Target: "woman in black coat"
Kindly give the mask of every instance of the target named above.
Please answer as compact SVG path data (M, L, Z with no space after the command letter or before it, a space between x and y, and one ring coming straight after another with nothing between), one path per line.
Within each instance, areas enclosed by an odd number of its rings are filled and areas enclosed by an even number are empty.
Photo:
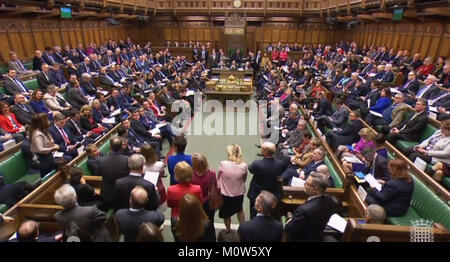
M414 182L412 178L408 173L408 168L405 161L398 159L394 159L389 162L389 169L391 173L391 179L384 183L380 191L374 188L373 188L371 193L367 196L366 200L367 204L377 204L385 208L387 216L404 216L408 211L414 189Z

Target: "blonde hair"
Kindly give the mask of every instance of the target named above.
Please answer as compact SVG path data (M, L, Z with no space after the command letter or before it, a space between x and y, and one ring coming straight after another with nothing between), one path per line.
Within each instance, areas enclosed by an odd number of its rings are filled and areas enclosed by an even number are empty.
M174 174L176 181L180 182L181 183L187 183L191 181L192 179L193 174L193 170L191 166L185 161L184 161L177 163L174 169Z
M239 164L243 162L243 160L241 148L239 145L235 144L231 145L228 145L226 149L227 149L227 159L232 162L238 163Z
M371 129L367 128L362 128L359 132L358 134L365 139L369 141L373 140L376 135L376 133L374 133Z
M92 111L92 110L91 106L87 105L83 105L80 110L80 114L84 116L85 115L85 111Z
M193 169L194 171L201 175L205 173L209 168L208 162L205 156L199 153L196 153L192 155L192 159Z

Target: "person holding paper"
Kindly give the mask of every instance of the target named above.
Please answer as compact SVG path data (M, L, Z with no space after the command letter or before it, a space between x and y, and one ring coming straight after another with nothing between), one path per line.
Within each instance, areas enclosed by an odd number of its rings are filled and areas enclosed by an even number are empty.
M131 192L135 186L141 186L147 191L149 200L146 204L144 208L147 210L156 210L159 205L159 198L156 192L155 187L152 183L148 181L143 178L144 174L145 166L146 161L144 156L139 154L132 154L128 159L128 167L130 171L129 175L121 178L118 178L115 182L115 198L114 202L116 208L129 208L130 206L129 195L130 197Z
M412 162L418 157L425 161L426 163L433 164L440 162L444 163L448 165L450 164L450 119L442 121L440 130L436 130L434 134L428 138L418 145L407 149L405 153ZM433 172L429 167L425 170L428 174L432 174Z
M353 172L366 172L366 169L369 164L367 155L371 149L375 150L374 138L376 134L368 128L364 128L360 130L359 134L361 138L358 142L351 145L344 146L344 145L339 146L336 156L341 159L344 171L347 175ZM355 157L359 160L352 161L350 160Z
M354 143L358 141L359 137L358 132L363 128L363 124L359 119L360 114L356 111L352 111L349 115L350 122L344 124L342 130L332 131L327 132L325 136L326 136L326 140L329 145L332 149L332 150L336 150L339 145L345 145Z
M408 173L408 167L406 162L400 159L394 159L389 162L389 169L392 174L392 178L384 184L380 190L373 188L371 192L367 195L366 200L367 204L377 204L385 208L387 216L402 216L408 212L414 189L414 182L412 177Z
M289 220L286 223L284 230L290 242L320 242L323 238L323 232L331 216L338 211L338 205L336 200L325 194L328 184L328 180L324 174L314 172L308 177L305 184L305 189L306 193L309 197L305 203L301 205L295 210L293 215L288 213Z
M369 110L370 114L368 114L366 118L366 122L371 123L373 123L373 120L378 117L382 117L382 115L384 111L385 110L391 106L391 93L390 89L386 87L381 90L380 97L376 102L377 103L373 106L369 107Z
M281 175L281 177L283 181L283 183L289 185L291 181L292 177L299 177L299 178L304 180L308 177L311 172L316 171L319 166L324 164L324 159L326 155L326 153L323 148L316 148L318 149L314 149L311 162L303 168L295 170L296 169L286 169Z
M54 119L54 123L49 128L49 132L53 139L55 144L59 145L59 151L64 153L64 157L68 163L74 158L78 156L77 148L82 145L76 139L76 137L65 127L67 119L62 113L56 112Z
M57 164L54 158L52 153L60 148L57 144L55 144L49 132L50 123L48 119L48 115L44 113L40 113L33 116L30 126L29 130L31 143L31 152L37 155L40 165L39 165L41 177L45 176L49 172L57 168Z
M155 185L159 195L160 201L159 206L156 211L163 212L167 209L167 196L165 187L162 179L165 175L165 170L164 172L165 165L163 162L158 160L158 156L152 146L148 145L143 145L140 152L145 158L146 161L144 169L145 173L150 172L154 173L158 173L157 183Z

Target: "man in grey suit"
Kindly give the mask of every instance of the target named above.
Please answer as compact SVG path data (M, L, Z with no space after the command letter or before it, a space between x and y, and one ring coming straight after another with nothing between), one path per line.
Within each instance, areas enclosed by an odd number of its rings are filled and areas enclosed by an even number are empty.
M31 120L34 115L36 114L34 110L30 105L26 103L25 97L24 95L20 93L16 93L15 95L14 93L14 103L15 103L11 108L11 110L15 115L18 121L23 125L31 124Z
M79 206L77 202L77 196L75 190L70 184L65 184L55 191L54 197L55 203L64 207L65 210L59 211L55 214L55 218L59 224L66 228L70 226L75 222L80 228L85 229L89 232L91 236L98 239L99 236L105 232L102 232L103 226L107 218L106 214L95 206Z
M283 156L288 156L289 154L288 152L289 148L293 148L297 147L302 143L303 139L303 134L306 129L307 129L307 125L306 121L302 120L299 120L298 123L297 128L292 131L290 132L292 133L287 133L288 137L286 141L282 143L278 144L276 158L280 158Z
M31 96L31 92L29 91L21 80L16 77L17 75L16 71L13 69L9 69L7 76L4 82L4 85L6 93L7 94L12 96L16 93L21 93L26 96Z
M32 70L30 70L26 69L23 63L17 58L17 54L13 51L11 51L10 54L10 60L8 63L8 65L9 69L13 69L14 70L20 75L30 73L32 73Z
M122 147L122 140L118 137L113 137L110 142L111 149L110 153L106 156L100 157L98 161L98 169L99 173L102 177L102 185L100 194L103 198L104 202L104 206L109 208L113 206L113 202L115 198L115 188L116 180L120 178L128 176L130 172L128 165L128 157L120 154Z
M48 86L54 84L51 79L50 76L49 65L47 64L42 64L41 71L36 77L37 80L40 88L41 90L46 91Z
M347 123L349 112L343 104L342 100L340 98L336 98L332 100L334 101L333 102L336 106L337 110L330 116L323 115L316 118L318 126L320 130L324 131L324 128L341 128L346 121Z

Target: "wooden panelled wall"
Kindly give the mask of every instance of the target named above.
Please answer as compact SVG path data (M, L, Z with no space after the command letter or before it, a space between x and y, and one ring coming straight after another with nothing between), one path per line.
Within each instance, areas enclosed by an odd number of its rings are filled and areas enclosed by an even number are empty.
M429 56L435 58L438 56L444 56L449 57L450 53L450 23L383 23L381 24L366 24L357 29L351 38L362 44L381 46L379 45L385 45L396 50L402 50L407 49L413 53L419 52L422 58Z
M297 24L293 23L265 23L262 27L247 26L247 42L249 49L254 51L261 47L265 47L270 43L281 41L283 43L289 42L292 46L296 42L300 45L306 44L333 43L341 39L343 34L350 34L350 31L338 30L326 24L320 23ZM128 31L133 38L141 42L146 41L151 41L153 45L159 45L163 44L167 41L192 41L209 42L214 43L216 48L224 48L224 27L215 27L207 22L186 22L178 24L170 22L156 22L149 25L142 25L136 28L132 28Z
M85 46L94 41L97 45L105 43L109 39L125 39L125 26L108 26L105 22L91 21L45 20L35 19L0 19L0 60L9 61L9 52L13 50L17 52L20 59L31 59L34 55L34 50L39 49L43 50L47 46L51 47L58 45L62 47L66 44L70 44L73 48L79 43L83 43Z

